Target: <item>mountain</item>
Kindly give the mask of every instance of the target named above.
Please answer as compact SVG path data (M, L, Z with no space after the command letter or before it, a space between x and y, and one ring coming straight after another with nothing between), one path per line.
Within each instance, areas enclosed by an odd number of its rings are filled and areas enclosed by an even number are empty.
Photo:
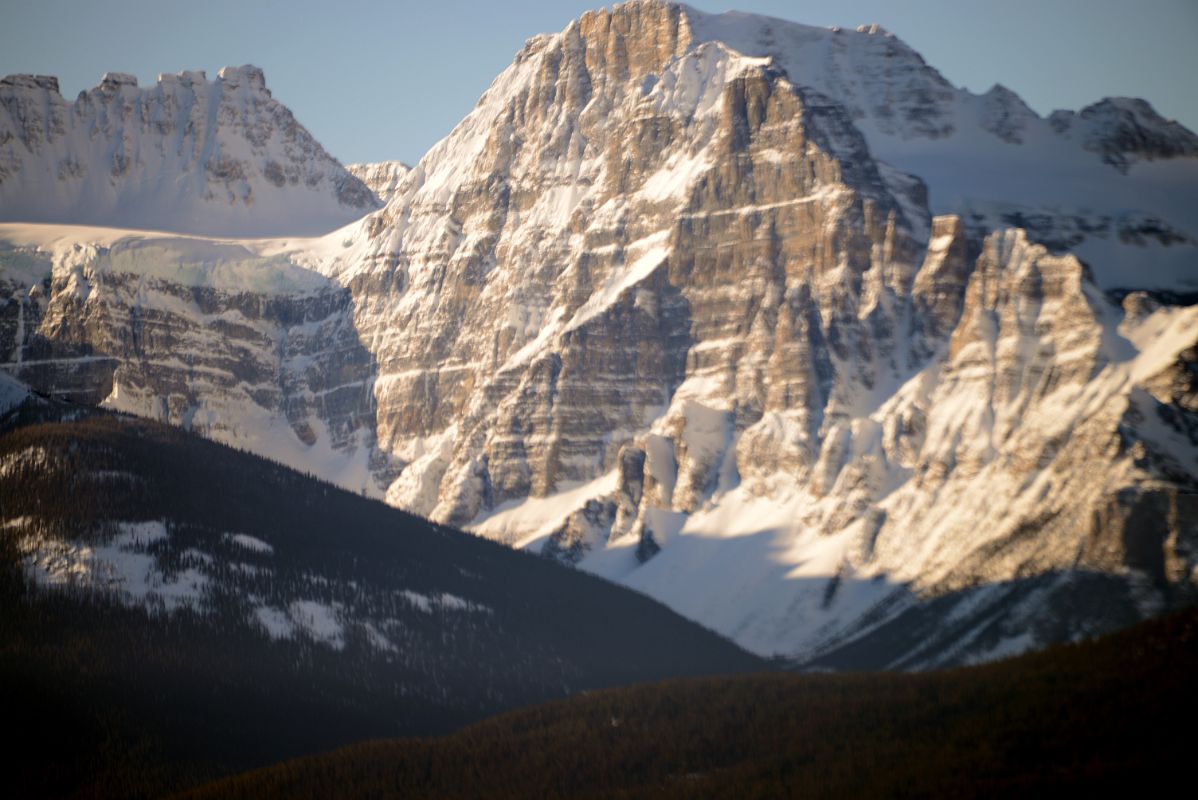
M1192 609L1110 637L975 668L916 675L769 675L682 681L613 690L508 713L437 741L371 742L228 779L185 795L190 798L311 798L370 797L439 798L620 796L638 797L994 797L1031 792L1035 797L1082 791L1167 793L1175 764L1186 757L1186 739L1170 733L1170 721L1198 709L1188 679L1198 661L1198 614ZM455 768L467 758L473 769Z
M57 80L49 76L11 75L0 81L0 220L101 225L228 236L326 233L378 208L378 199L319 145L288 109L272 97L260 68L248 66L223 68L213 82L202 71L160 75L156 86L139 89L135 76L108 72L96 88L82 92L73 104L61 97Z
M953 86L914 50L878 25L860 26L856 31L816 28L739 12L711 15L685 9L694 41L719 41L747 55L767 57L797 82L835 100L851 117L875 157L890 166L919 177L928 190L932 213L958 215L976 236L1002 226L1021 227L1053 250L1071 250L1092 267L1094 280L1101 288L1150 288L1193 292L1198 285L1194 272L1198 226L1198 136L1176 122L1163 119L1146 100L1108 97L1078 112L1056 111L1046 119L1038 116L1014 92L997 83L981 96Z
M171 235L149 235L117 230L0 224L0 264L0 352L5 355L4 369L18 379L54 396L91 405L99 404L172 423L321 476L351 490L382 496L375 473L388 475L386 457L376 448L373 357L362 345L352 320L353 296L348 289L277 254L251 251L252 242L222 242Z
M356 328L377 361L378 439L407 464L386 495L392 503L500 540L550 553L649 593L759 652L820 658L873 631L872 663L915 666L982 658L1121 624L1192 595L1195 535L1194 308L1161 304L1143 289L1194 286L1193 244L1137 245L1144 267L1116 304L1121 244L1107 261L1083 260L1038 241L1036 230L979 230L973 217L932 214L938 183L911 176L874 156L917 144L949 160L964 147L982 168L997 170L1017 153L1029 170L1070 148L1069 164L1131 197L1151 196L1152 177L1119 170L1048 125L1025 120L1023 144L1007 141L961 110L983 102L946 84L911 51L880 31L826 31L736 15L713 18L680 6L648 1L585 16L558 35L533 38L465 120L414 167L407 193L356 226L349 245L317 266L353 290ZM1151 163L1185 171L1197 163L1185 155L1154 151ZM1003 186L979 181L979 202L1010 199ZM1157 257L1177 248L1189 271L1173 275ZM931 608L941 624L934 637L910 614ZM759 48L764 25L788 60Z
M404 176L386 207L322 238L229 243L47 226L1 226L0 352L12 353L3 367L39 390L170 422L291 464L436 521L552 557L642 591L755 651L821 667L928 667L984 660L1119 627L1195 599L1198 561L1198 316L1193 135L1139 101L1115 100L1043 121L1006 89L975 95L952 86L911 49L881 29L826 30L741 14L715 16L652 0L585 15L558 34L533 37L459 125Z
M110 796L153 795L196 780L371 738L441 734L500 710L601 687L686 675L727 674L767 668L765 663L643 596L579 572L419 519L269 462L167 426L32 396L0 413L0 675L7 719L23 741L11 752L30 796L89 793Z
M385 205L400 189L402 180L411 171L411 167L399 161L387 161L375 163L353 164L346 165L347 171L362 181Z

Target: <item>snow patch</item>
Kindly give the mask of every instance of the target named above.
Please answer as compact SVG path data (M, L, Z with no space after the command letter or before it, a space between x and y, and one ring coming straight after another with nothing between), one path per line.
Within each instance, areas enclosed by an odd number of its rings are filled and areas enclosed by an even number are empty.
M273 639L278 640L291 639L295 636L296 627L287 612L281 609L269 606L259 606L254 611L254 617L263 630Z
M318 642L337 650L345 649L344 626L340 619L341 615L339 606L326 604L312 600L297 600L289 604L289 618L298 630L302 631Z
M209 579L195 567L169 573L162 570L151 548L168 537L166 526L160 521L118 523L118 533L106 543L88 544L52 538L36 533L25 534L18 541L18 547L23 556L27 575L37 584L54 588L78 588L111 592L127 606L145 606L170 612L185 607L200 608L206 603Z
M615 490L618 474L613 470L587 483L563 486L558 492L543 498L533 497L508 501L482 514L468 526L467 530L490 539L507 543L519 549L525 548L533 541L558 529L570 514L582 506L588 500L609 494Z
M256 553L270 555L274 553L274 548L269 544L261 540L246 534L238 533L234 534L225 534L224 539L229 542L243 549Z
M426 614L431 614L438 610L443 611L478 613L491 613L491 609L486 605L474 602L447 592L443 592L433 595L425 594L409 590L402 590L400 594L410 606Z

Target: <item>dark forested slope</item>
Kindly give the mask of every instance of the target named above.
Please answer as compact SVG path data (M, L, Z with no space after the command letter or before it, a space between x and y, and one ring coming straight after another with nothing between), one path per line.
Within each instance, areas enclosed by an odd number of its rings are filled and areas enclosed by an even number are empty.
M228 780L192 793L190 798L507 797L953 797L1043 795L1082 791L1148 796L1186 774L1193 748L1186 729L1198 708L1193 676L1198 668L1198 610L1192 609L1140 624L1102 640L1062 646L984 666L921 674L886 673L783 675L677 680L657 685L608 690L502 715L442 739L374 742L284 764Z
M0 692L8 728L22 733L6 756L30 793L150 794L195 780L370 738L443 733L501 710L584 690L676 676L762 670L766 664L645 597L571 569L407 515L263 460L159 424L34 399L0 419Z

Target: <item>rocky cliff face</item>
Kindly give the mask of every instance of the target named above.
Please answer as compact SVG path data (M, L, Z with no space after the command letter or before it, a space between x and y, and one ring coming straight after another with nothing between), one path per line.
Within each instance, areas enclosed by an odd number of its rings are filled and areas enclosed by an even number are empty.
M762 358L731 334L751 327L762 302L774 316L789 277L794 284L818 281L828 304L847 303L871 269L882 293L902 279L898 259L913 259L928 212L911 220L870 159L863 140L840 109L818 95L803 93L762 60L748 59L715 42L689 49L687 20L679 7L646 4L586 17L558 37L533 40L465 122L414 169L411 192L363 225L356 243L330 269L353 289L361 310L387 308L387 316L359 313L359 330L379 358L380 436L401 455L454 427L453 458L429 458L429 469L445 473L435 494L427 479L393 485L394 501L460 524L505 501L548 492L563 481L590 480L613 463L623 442L609 432L641 429L658 414L687 375L687 353L696 347L710 364L734 368ZM764 406L764 373L742 389L749 418ZM855 328L843 334L849 347L872 334ZM777 379L803 380L786 365ZM917 194L916 180L902 187Z
M235 236L325 233L379 207L375 195L328 154L266 88L262 71L252 66L223 68L215 81L208 81L202 71L161 75L154 87L140 89L134 76L108 72L99 85L69 103L60 94L55 77L12 74L0 81L0 221L61 222Z
M101 243L0 251L0 348L6 372L40 390L80 403L97 404L171 423L333 480L348 488L378 496L388 471L374 449L373 359L362 346L353 327L349 291L282 259L254 255L242 246L168 237L139 238L112 232Z
M144 279L102 283L94 312L58 312L79 300L67 271L78 257L97 273L135 273L114 244L110 253L63 251L49 282L20 281L7 308L13 356L8 365L43 387L98 387L89 398L157 414L148 406L160 394L180 398L168 419L207 421L230 442L269 421L284 422L297 456L330 452L359 470L354 487L385 493L388 502L514 545L527 547L635 587L760 652L825 663L920 666L991 657L1102 630L1193 596L1198 565L1198 413L1193 402L1198 309L1177 302L1195 282L1194 244L1179 215L1186 190L1161 200L1155 167L1192 171L1198 163L1184 152L1141 149L1123 172L1093 146L1040 118L1001 86L979 97L952 87L916 54L883 30L827 31L735 14L718 17L660 2L627 3L531 40L463 122L402 178L387 207L250 275L293 275L297 285L237 290L245 270L227 274L205 268L215 293L179 322L178 297L210 297L175 281L155 295L131 288ZM178 367L139 371L130 365L134 308L194 339L211 376L204 383ZM1076 187L1030 177L1047 158L1088 186L1145 198L1145 209L1085 209L1060 204ZM234 338L261 367L242 377L218 341L235 311L242 333ZM72 366L36 373L30 343L70 355ZM192 252L140 263L210 264ZM46 320L95 320L83 333ZM248 244L258 259L279 251L278 243ZM5 257L18 277L29 249Z
M346 165L346 170L352 175L360 180L385 204L401 191L403 179L411 172L411 167L399 161L387 161L375 163L353 164Z

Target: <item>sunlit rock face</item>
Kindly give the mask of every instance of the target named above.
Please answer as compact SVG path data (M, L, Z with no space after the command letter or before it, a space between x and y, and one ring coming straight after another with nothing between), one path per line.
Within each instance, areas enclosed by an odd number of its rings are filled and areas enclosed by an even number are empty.
M411 171L411 167L399 161L386 161L374 163L352 164L346 165L346 169L349 173L363 182L379 199L384 204L388 202L398 193L402 191L403 181Z
M433 495L430 481L403 480L392 489L394 501L459 524L511 499L551 493L560 483L588 480L610 469L631 433L647 427L690 375L712 372L711 394L732 397L740 430L757 420L769 404L826 405L809 367L773 348L800 347L832 335L843 353L891 346L843 314L806 331L818 305L846 307L863 296L897 291L913 276L928 212L910 221L869 158L865 143L842 111L824 98L798 89L764 60L745 58L714 42L692 47L688 19L678 7L645 3L585 17L559 36L533 40L459 128L413 169L409 192L363 224L361 247L334 268L359 299L358 328L379 360L380 436L384 442L454 430L452 453L426 463L443 474ZM791 342L790 326L803 330L805 343Z
M1198 163L1185 148L1100 130L1104 114L1042 120L1006 88L975 96L952 86L908 47L881 29L823 30L745 15L711 16L664 2L637 2L586 15L557 35L533 37L457 128L409 171L372 164L353 169L388 205L327 238L289 246L247 243L232 273L206 267L204 289L121 259L122 250L59 256L47 282L14 281L0 323L20 376L38 385L195 426L200 419L216 437L268 452L256 429L280 431L269 446L321 474L423 515L568 562L644 591L755 651L831 666L927 666L985 659L1109 629L1193 598L1198 562L1198 401L1198 309L1185 303L1198 278L1186 198L1139 209L1104 209L1101 199L1156 185L1158 165L1185 173ZM1104 190L1086 209L1044 177L1046 160ZM170 263L218 263L189 249ZM1154 122L1150 128L1182 143L1184 133ZM184 341L193 363L169 361ZM261 275L284 275L287 285L264 286Z

